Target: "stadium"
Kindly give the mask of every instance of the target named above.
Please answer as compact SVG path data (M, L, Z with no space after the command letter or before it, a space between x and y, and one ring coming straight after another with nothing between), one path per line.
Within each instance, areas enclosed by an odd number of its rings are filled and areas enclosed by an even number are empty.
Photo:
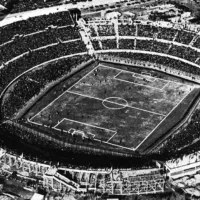
M52 4L52 9L48 8L36 13L31 3L25 7L16 7L11 12L20 13L21 17L5 18L0 24L0 127L1 149L0 153L2 169L0 173L7 177L16 170L19 178L36 180L39 176L42 181L41 186L48 187L57 192L71 190L84 193L94 190L95 194L118 195L149 194L162 193L169 190L167 184L180 177L198 174L200 166L199 147L199 126L200 112L199 108L200 86L200 34L197 29L167 22L136 20L130 17L118 16L109 19L105 17L89 17L75 5L59 7L58 4ZM183 164L180 158L187 160L187 165ZM26 16L26 10L34 10ZM43 8L44 4L37 4L39 8Z

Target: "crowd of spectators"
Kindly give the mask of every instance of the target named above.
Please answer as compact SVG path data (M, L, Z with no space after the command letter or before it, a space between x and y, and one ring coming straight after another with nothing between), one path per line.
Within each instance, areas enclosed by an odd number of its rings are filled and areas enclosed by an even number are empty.
M120 39L119 42L119 49L135 49L135 39Z
M85 45L81 40L77 40L72 42L60 43L40 49L32 51L30 51L22 56L6 65L2 68L0 70L0 84L3 88L4 87L11 81L16 77L25 71L35 66L47 61L64 56L83 52L87 52L86 46Z
M200 55L200 53L197 51L189 47L180 46L174 45L172 45L168 52L168 54L174 56L185 59L192 62L195 62Z
M194 38L195 34L196 33L189 32L182 30L178 30L178 34L175 39L176 42L188 45L192 40Z
M169 50L170 44L169 43L165 43L154 40L152 44L151 51L153 52L164 53L168 53L168 48Z
M193 46L200 49L200 37L198 37L195 41L192 46Z
M3 102L1 107L4 115L4 117L9 118L16 112L24 106L31 98L35 96L47 85L52 82L57 80L65 75L78 65L88 60L89 60L90 56L86 54L87 55L80 55L58 60L48 64L40 67L26 74L16 81L12 90L9 94L4 102Z
M176 29L168 28L160 27L160 31L157 36L158 39L163 39L171 41L173 41L177 33L177 30Z
M136 42L136 49L139 50L147 51L151 51L153 40L141 40L137 39Z
M141 37L146 37L153 38L157 36L155 35L157 35L159 31L159 27L154 26L150 25L145 25L139 24L137 25L138 27L138 33L137 35Z
M176 57L183 58L184 56L185 50L186 52L186 47L182 46L172 45L168 52L168 54Z
M89 25L88 28L89 28L91 37L96 37L97 35L97 33L94 26L97 26L95 25Z
M100 41L102 42L102 49L106 50L113 49L117 49L117 44L116 39L107 39L109 40L104 40Z
M24 35L39 31L43 30L49 26L63 26L70 25L74 24L68 11L62 11L64 12L52 13L48 14L50 15L45 15L29 18L26 20L24 20L12 23L2 27L0 27L0 36L1 34L0 40L0 44L2 44L10 40L16 35Z
M58 39L62 40L60 41L65 41L80 38L79 33L77 29L71 26L66 26L68 27L58 28L54 29L50 28L44 31L36 33L36 34L19 37L17 37L10 42L0 47L0 60L4 62L8 61L15 57L20 55L26 52L30 49L36 49L40 47L59 42Z
M97 28L99 35L100 36L115 36L116 35L115 31L114 26L113 24L109 24L107 25L97 25L98 29Z
M184 46L161 42L157 40L141 40L137 38L135 39L119 39L119 49L126 49L133 50L133 49L145 51L155 52L167 54L180 58L190 61L195 63L197 61L198 64L198 59L200 55L200 53L194 49L190 47L186 47ZM106 50L107 49L115 49L117 48L116 39L109 39L105 40L102 40L102 48ZM92 41L95 50L101 50L97 39L96 41Z
M130 25L128 24L124 25L122 24L118 26L119 37L120 36L135 36L136 34L136 26L134 25Z
M111 167L127 169L126 168L136 169L155 167L155 164L152 160L145 156L142 157L138 156L126 157L122 157L106 154L91 152L88 154L87 152L72 148L66 147L57 143L53 140L49 140L40 136L40 135L33 131L28 131L24 127L26 126L22 124L21 128L16 127L15 125L6 123L0 126L1 134L0 146L5 149L11 150L15 152L15 154L19 155L23 154L26 159L40 162L51 163L51 165L56 165L59 161L59 165L71 168L86 169L88 170L89 168L96 169L108 168L111 169ZM65 138L62 142L67 140Z
M99 44L99 41L97 40L92 40L92 43L94 50L101 50L101 48Z
M179 154L179 150L183 148L183 152L187 153L191 153L199 150L200 134L200 111L198 108L194 113L189 124L187 125L188 126L176 134L169 137L167 140L159 150L160 154L171 155L175 153ZM186 151L185 152L184 147L186 147ZM196 139L198 141L194 142ZM193 144L192 144L193 142L195 143Z
M145 54L141 53L123 52L110 52L105 54L112 57L116 57L126 59L142 61L159 64L164 66L191 74L191 78L193 74L196 75L200 75L200 71L199 68L189 64L176 59L173 59L169 57L165 57L158 55Z

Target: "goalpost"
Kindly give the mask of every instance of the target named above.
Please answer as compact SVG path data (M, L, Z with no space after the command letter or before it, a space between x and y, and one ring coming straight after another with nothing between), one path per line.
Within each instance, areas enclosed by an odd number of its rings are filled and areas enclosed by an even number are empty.
M147 72L141 72L141 75L148 76L152 77L152 74Z
M71 127L68 131L68 133L72 135L72 136L75 135L79 135L83 138L87 138L94 139L95 135L91 133L86 132L72 128Z

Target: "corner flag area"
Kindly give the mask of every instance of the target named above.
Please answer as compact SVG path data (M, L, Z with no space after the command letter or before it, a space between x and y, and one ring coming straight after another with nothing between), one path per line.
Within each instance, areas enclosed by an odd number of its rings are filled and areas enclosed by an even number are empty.
M82 136L113 145L128 149L135 150L153 133L177 107L194 89L192 86L173 81L152 76L150 73L138 73L113 67L103 64L99 64L59 96L30 119L31 123L50 127L58 131L58 134L82 134Z

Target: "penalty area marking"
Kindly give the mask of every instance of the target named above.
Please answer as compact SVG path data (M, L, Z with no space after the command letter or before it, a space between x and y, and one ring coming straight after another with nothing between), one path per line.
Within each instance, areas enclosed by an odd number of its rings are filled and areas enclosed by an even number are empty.
M147 85L136 83L125 80L118 78L114 78L117 80L123 82L129 83L134 85L138 85L140 86L156 89L154 90L165 91L162 89L158 88Z
M118 133L116 132L117 133L113 134L114 135L110 137L107 141L108 142Z
M60 121L62 122L60 122L55 126L53 127L57 129L56 127L61 123L66 120L67 121L69 121L81 124L85 126L88 126L93 127L99 129L106 130L104 131L114 132L112 133L116 134L116 131L109 129L108 129L101 127L97 126L82 122L74 120L73 120L66 118L62 118L64 119Z
M94 139L96 141L100 142L114 146L119 147L125 149L127 149L133 151L136 149L134 148L130 148L123 146L108 142L117 134L117 131L115 131L108 129L100 127L93 125L92 125L85 123L74 120L69 119L65 118L64 118L59 122L62 123L60 122L64 120L68 120L70 121L79 123L85 125L93 127L100 129L105 130L112 132L113 132L113 134L107 141L103 141L99 139L95 138ZM61 130L57 128L55 128L58 124L55 126L54 125L54 129L58 130L59 131ZM68 131L64 130L62 131L68 133ZM94 137L96 136L93 134L90 135L94 135Z
M156 77L154 77L155 79L156 81L156 79L159 80L171 82L175 84L177 84L189 86L188 84L178 82L164 79ZM123 71L129 73L133 73L130 71L121 69L109 66L103 65L105 64L100 64L99 66L107 68L116 69L114 70L118 69L116 70L121 70L122 73ZM142 74L136 73L134 74L138 74L140 75Z
M119 73L116 73L118 74L113 77L115 78L121 74L123 70L120 70Z
M169 80L162 88L163 91L164 89L169 83Z

